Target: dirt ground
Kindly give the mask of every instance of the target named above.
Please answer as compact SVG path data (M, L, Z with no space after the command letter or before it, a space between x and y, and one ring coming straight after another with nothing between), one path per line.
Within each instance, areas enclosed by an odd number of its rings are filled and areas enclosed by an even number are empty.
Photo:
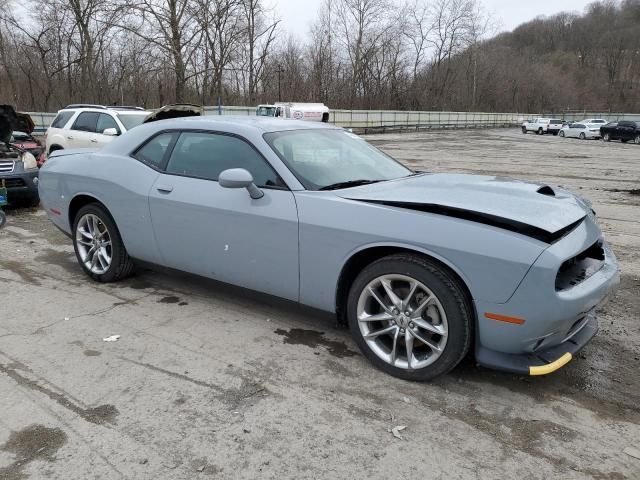
M70 241L51 226L42 210L10 210L9 225L0 232L0 479L108 479L281 478L536 479L640 480L640 260L640 146L523 135L515 129L441 132L369 136L369 140L408 165L422 170L496 174L543 181L562 186L590 198L622 267L622 284L616 296L601 310L599 335L568 366L549 376L528 378L486 370L467 360L446 377L424 384L402 382L373 369L358 352L346 330L336 328L332 318L276 300L190 276L146 270L118 285L100 285L89 281L75 261ZM406 425L397 439L390 429ZM103 342L110 335L121 335L117 342Z

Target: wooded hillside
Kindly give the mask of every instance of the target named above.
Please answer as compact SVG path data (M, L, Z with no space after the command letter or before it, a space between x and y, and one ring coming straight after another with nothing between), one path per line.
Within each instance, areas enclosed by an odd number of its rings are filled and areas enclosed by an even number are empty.
M326 0L305 41L289 36L281 26L277 12L268 10L261 0L24 0L18 8L6 0L0 2L0 102L15 104L18 109L51 111L73 102L130 104L153 107L178 101L213 105L219 95L225 105L249 105L276 101L281 90L282 100L322 101L333 108L537 112L577 109L640 112L640 0L608 0L591 4L583 14L569 13L536 19L490 39L493 21L478 0Z

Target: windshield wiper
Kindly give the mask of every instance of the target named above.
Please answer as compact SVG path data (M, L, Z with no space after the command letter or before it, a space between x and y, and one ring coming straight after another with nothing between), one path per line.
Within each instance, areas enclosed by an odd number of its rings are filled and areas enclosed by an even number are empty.
M382 180L370 180L361 179L357 180L353 180L331 184L323 187L319 188L319 190L333 190L352 187L371 184L379 182Z

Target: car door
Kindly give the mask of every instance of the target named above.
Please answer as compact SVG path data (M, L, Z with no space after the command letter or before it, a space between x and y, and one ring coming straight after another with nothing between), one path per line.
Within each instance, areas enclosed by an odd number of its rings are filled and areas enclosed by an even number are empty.
M96 133L96 127L99 114L96 112L81 112L72 125L69 131L65 132L66 148L95 148L96 142L91 140L95 139Z
M116 137L112 135L104 135L103 132L107 129L115 129L118 136L121 134L121 130L115 120L111 115L104 113L100 113L98 117L95 136L89 141L98 147L103 147L108 143Z
M579 131L580 131L579 127L582 125L576 123L572 123L569 128L569 132L568 136L574 138L579 136Z
M619 122L618 127L619 131L618 138L622 140L629 140L633 138L634 126L633 122L627 121Z
M165 265L174 268L296 301L298 300L298 215L294 197L262 155L248 141L236 136L212 132L184 131L176 134L166 165L149 194L150 211L157 243ZM219 174L228 168L246 168L252 175L255 182L265 193L261 199L252 199L246 189L230 189L221 187L217 181Z

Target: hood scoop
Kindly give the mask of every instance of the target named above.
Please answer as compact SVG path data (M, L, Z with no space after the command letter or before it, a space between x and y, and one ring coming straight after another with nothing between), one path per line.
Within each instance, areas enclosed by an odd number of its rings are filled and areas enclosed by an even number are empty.
M537 191L537 193L548 196L554 197L556 196L555 192L550 186L546 185L540 187Z

